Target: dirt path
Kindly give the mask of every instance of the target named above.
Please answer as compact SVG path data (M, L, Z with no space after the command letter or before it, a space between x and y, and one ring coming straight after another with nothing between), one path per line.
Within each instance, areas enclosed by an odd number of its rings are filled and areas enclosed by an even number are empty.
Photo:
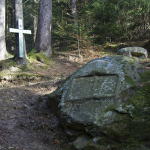
M62 80L64 79L86 63L89 59L86 54L84 60L82 57L67 55L62 54L57 57L52 59L54 59L51 66L46 69L41 69L43 65L42 63L38 62L34 64L37 69L34 69L34 73L42 75L45 77L42 81L35 79L31 81L27 78L23 79L9 80L0 80L0 150L60 150L65 147L68 142L66 135L62 128L58 118L50 112L50 110L47 106L47 98L49 94L56 90L58 86L60 86ZM92 55L90 51L88 55L92 56L91 59L98 57L98 54Z
M19 78L15 80L1 80L0 83L0 150L61 150L67 142L67 138L62 128L58 118L53 115L50 110L47 106L47 96L52 92L57 89L62 79L71 74L78 69L82 65L75 62L71 62L67 59L56 58L54 62L53 67L50 67L45 70L34 70L34 73L36 73L50 78L45 78L41 81L35 79L35 80L29 82L28 78L21 80Z
M56 149L55 145L60 143L57 140L57 133L61 128L58 118L52 115L47 107L46 101L47 97L42 95L47 94L51 91L56 89L58 87L54 84L49 82L34 83L34 84L30 83L30 85L27 83L23 85L13 85L13 83L5 83L8 81L3 81L3 85L1 82L0 91L0 145L0 149L5 150L9 149L12 150L47 150L60 149L59 144Z

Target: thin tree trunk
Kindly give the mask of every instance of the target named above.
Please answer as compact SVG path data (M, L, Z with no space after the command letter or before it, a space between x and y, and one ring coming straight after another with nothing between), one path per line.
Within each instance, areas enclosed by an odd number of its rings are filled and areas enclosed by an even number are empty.
M0 60L1 60L5 59L6 55L6 50L5 35L5 0L0 0Z
M78 28L78 24L77 15L76 4L76 0L70 0L71 10L74 21L74 28L77 34L77 43L79 55L80 57L80 40Z
M76 0L70 0L71 10L73 18L74 18L74 22L75 26L79 25L77 23L77 15L76 4Z
M34 27L33 34L34 36L33 37L34 42L36 38L37 27L38 21L38 17L36 13L33 18L34 18ZM39 2L39 0L34 0L34 9L37 10L37 5Z
M52 54L51 43L51 32L52 16L52 0L40 0L40 6L39 10L38 25L37 32L36 36L35 45L36 52L44 52L45 55L50 58Z
M23 58L19 58L19 45L18 40L19 42L18 38L18 34L15 35L17 35L16 42L16 51L15 60L17 61L19 65L26 65L27 63L27 59L26 48L25 39L23 35L23 51L24 49L23 56L24 54ZM22 5L22 0L15 0L15 15L16 19L15 17L16 23L16 28L18 28L18 19L21 19L23 23L23 10ZM23 24L23 28L24 28L24 24Z

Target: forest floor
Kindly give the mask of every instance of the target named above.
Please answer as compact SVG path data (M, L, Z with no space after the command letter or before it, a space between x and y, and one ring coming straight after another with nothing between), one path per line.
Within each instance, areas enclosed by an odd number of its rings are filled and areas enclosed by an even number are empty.
M79 68L92 59L96 58L100 56L99 52L89 50L82 53L81 57L78 57L78 51L70 52L59 52L53 57L51 61L51 65L46 67L46 69L43 69L45 64L41 62L37 61L32 64L32 73L40 75L41 76L26 76L25 72L26 73L31 73L31 71L22 71L17 68L13 66L9 68L10 74L18 74L14 79L6 77L0 80L0 150L60 150L67 147L68 142L67 137L60 123L58 118L53 114L51 112L47 105L47 98L49 94L56 90L63 80L70 75ZM101 56L105 56L109 54L106 53L102 53ZM5 64L5 61L2 63Z
M53 57L51 61L51 65L44 69L44 63L37 61L32 64L32 73L37 74L42 76L35 76L17 75L15 79L8 78L4 78L0 80L0 150L66 150L69 142L65 133L58 118L51 112L47 105L47 99L48 95L57 89L61 84L63 80L86 63L92 59L104 56L110 55L114 55L115 53L102 52L91 50L87 50L82 52L80 57L78 57L78 51L70 52L57 52ZM12 72L18 74L24 73L25 71L14 70L14 66ZM29 70L25 73L31 72Z

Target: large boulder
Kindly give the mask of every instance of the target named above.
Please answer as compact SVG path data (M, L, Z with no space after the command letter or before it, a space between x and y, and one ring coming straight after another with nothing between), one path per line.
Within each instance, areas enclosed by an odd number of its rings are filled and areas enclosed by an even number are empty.
M99 136L103 133L102 129L105 125L110 124L114 121L117 113L125 113L125 110L122 110L122 102L121 95L125 90L129 88L136 83L139 79L138 69L140 65L137 58L132 58L124 56L112 56L110 57L98 58L91 61L78 70L68 79L66 81L63 86L58 89L50 95L48 100L48 104L52 111L58 115L60 119L62 124L69 136L77 137L83 133L81 132L88 134L93 137ZM107 111L108 107L116 106L116 111Z
M148 54L147 50L141 47L124 47L126 48L122 48L117 51L117 55L123 55L131 57L137 57L143 59L147 59L148 58Z

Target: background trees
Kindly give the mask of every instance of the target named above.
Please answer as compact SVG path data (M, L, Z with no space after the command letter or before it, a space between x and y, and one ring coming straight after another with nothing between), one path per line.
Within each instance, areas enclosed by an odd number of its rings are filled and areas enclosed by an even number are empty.
M113 0L57 0L53 0L53 14L51 36L52 41L51 46L53 50L69 50L78 49L78 41L81 48L87 48L95 44L99 45L109 41L113 42L120 41L135 40L141 38L149 38L150 28L150 0L132 0L134 1L126 0L123 1ZM37 22L39 5L39 0L23 0L23 4L24 20L24 27L27 29L31 29L33 34L26 39L27 52L31 51L34 46L36 34ZM8 27L15 27L15 17L14 13L15 7L14 8L15 0L6 0L6 36L7 50L13 54L14 49L16 49L14 44L15 42L12 34L8 33ZM46 22L47 27L44 28L50 28L51 20L50 16L48 16L48 19L43 22L43 26ZM76 1L76 10L74 16L72 15L73 5ZM76 19L77 23L77 29L73 28ZM38 53L42 48L38 48L36 47ZM40 41L38 38L41 38L37 35L37 40ZM42 29L42 24L38 26ZM52 12L47 12L47 16L48 14ZM40 1L44 3L44 0ZM37 34L40 34L38 30ZM48 40L47 43L51 43ZM47 39L51 40L49 37ZM52 54L48 54L49 56ZM40 43L42 42L35 42Z
M93 29L93 33L96 37L95 36L95 41L96 43L105 41L106 37L111 37L113 41L120 40L122 39L125 40L141 38L150 29L149 22L149 8L150 2L147 0L132 0L134 1L127 0L123 1L113 0L114 1L104 0L101 1L97 0L92 2L93 16L94 14L94 20L98 20L94 23L96 24L94 28Z

